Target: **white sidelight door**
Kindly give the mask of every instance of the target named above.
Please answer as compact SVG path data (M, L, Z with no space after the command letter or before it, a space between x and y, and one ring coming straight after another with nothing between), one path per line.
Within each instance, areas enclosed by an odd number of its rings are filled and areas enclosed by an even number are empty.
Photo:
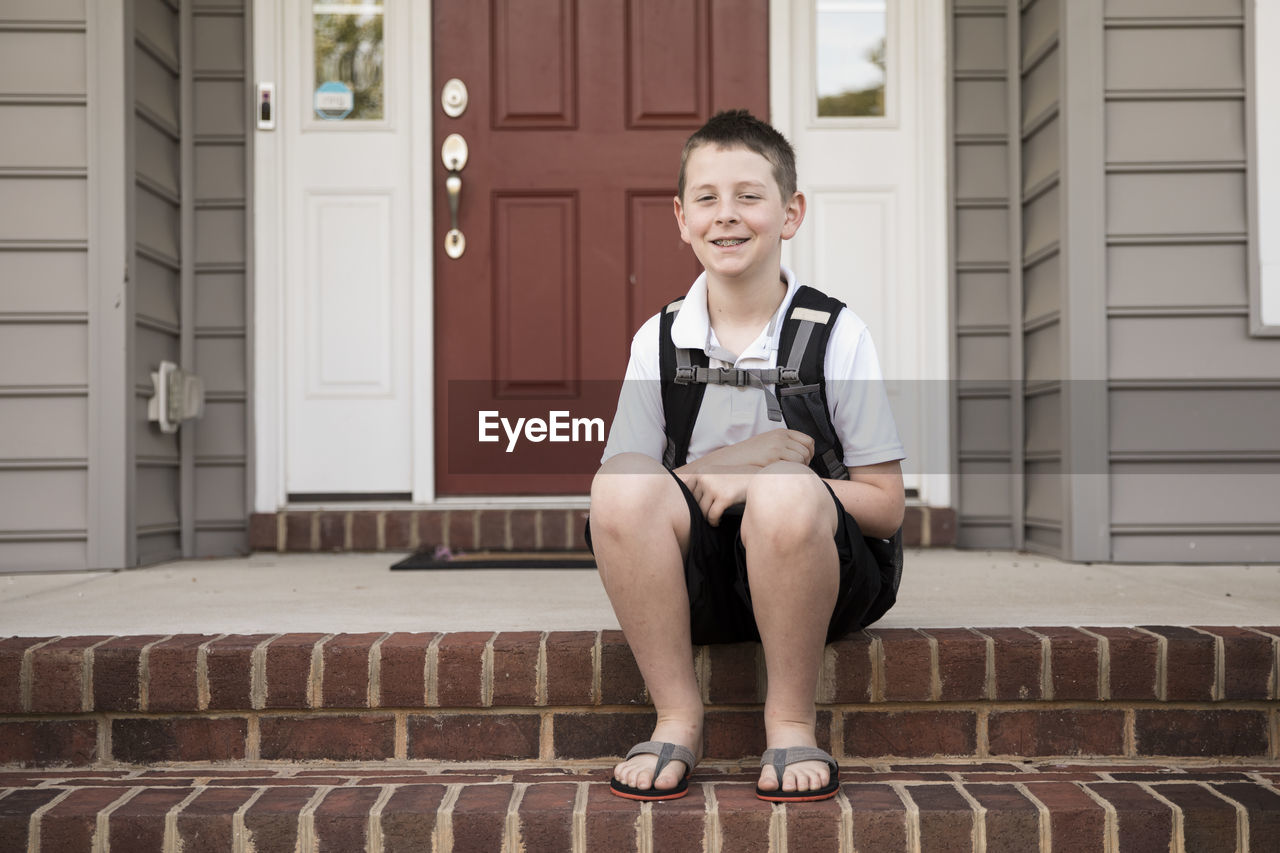
M289 496L375 494L406 497L412 492L411 252L411 98L409 0L349 0L342 2L286 0L278 120L282 145L283 201L281 212L284 346L285 491Z
M773 66L774 120L798 149L799 187L808 199L807 220L790 246L790 262L802 279L845 301L868 325L875 341L900 432L909 457L904 467L907 488L931 505L949 505L947 398L947 299L945 201L945 21L943 0L796 0L775 6L772 23L775 60Z

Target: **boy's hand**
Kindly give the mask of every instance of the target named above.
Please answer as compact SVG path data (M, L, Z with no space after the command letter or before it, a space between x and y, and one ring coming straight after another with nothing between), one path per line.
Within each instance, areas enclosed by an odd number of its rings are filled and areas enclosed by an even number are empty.
M683 479L697 501L702 512L712 526L718 525L725 511L736 504L745 503L749 481L760 470L754 466L740 466L731 470L717 465L717 470L700 473L684 475Z
M788 429L776 429L762 433L740 442L717 449L696 461L695 466L701 468L697 463L703 463L717 467L752 466L762 468L779 461L791 461L807 466L813 455L814 443L811 437L802 432Z

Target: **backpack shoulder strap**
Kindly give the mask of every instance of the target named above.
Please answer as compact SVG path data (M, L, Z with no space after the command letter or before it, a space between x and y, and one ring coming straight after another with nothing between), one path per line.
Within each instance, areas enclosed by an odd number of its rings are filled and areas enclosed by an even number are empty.
M694 426L706 388L705 383L676 381L678 371L684 373L699 367L705 368L710 364L705 352L699 349L676 349L671 334L674 321L683 303L682 298L669 303L662 311L659 326L659 349L661 392L667 441L663 461L664 466L672 470L685 464Z
M810 466L820 476L833 479L848 479L848 473L843 463L843 450L831 421L826 398L824 361L830 334L844 303L811 287L802 286L797 291L788 310L779 343L778 366L799 371L799 383L778 389L785 420L790 428L805 432L815 440L815 451Z

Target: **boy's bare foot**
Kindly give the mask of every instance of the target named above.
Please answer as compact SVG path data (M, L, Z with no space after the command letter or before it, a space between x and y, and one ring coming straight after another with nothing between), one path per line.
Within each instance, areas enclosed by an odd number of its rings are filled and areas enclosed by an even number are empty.
M659 757L652 754L640 754L618 764L614 770L614 778L627 786L642 790L652 788L660 791L674 789L683 777L692 769L679 760L671 760L656 781L651 778ZM701 757L702 716L701 711L692 719L660 718L649 740L674 743L687 747L696 756Z
M786 766L780 789L787 792L820 790L830 782L831 767L824 762L815 760L797 762ZM776 723L766 727L768 749L818 745L812 725L788 723ZM779 784L773 766L767 765L762 768L757 787L763 791L779 791Z

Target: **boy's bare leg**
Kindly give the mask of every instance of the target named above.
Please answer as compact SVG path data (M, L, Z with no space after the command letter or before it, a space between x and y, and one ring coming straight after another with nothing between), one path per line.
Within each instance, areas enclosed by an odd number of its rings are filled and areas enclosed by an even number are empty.
M839 566L834 537L838 521L835 502L821 480L805 466L782 461L766 467L750 484L741 532L746 552L753 610L765 652L768 686L765 708L767 747L817 746L815 697L828 624L838 596ZM783 791L819 790L830 781L830 767L819 760L788 765L780 784ZM762 768L759 785L762 790L778 790L779 783L771 766Z
M683 557L689 543L689 511L682 492L671 474L656 461L639 454L621 454L605 462L593 481L590 512L592 543L602 581L657 711L657 723L651 739L681 744L700 756L704 708L693 667L688 596L684 580ZM689 768L674 759L656 781L652 778L657 756L639 755L616 766L614 776L621 782L635 788L674 788Z

